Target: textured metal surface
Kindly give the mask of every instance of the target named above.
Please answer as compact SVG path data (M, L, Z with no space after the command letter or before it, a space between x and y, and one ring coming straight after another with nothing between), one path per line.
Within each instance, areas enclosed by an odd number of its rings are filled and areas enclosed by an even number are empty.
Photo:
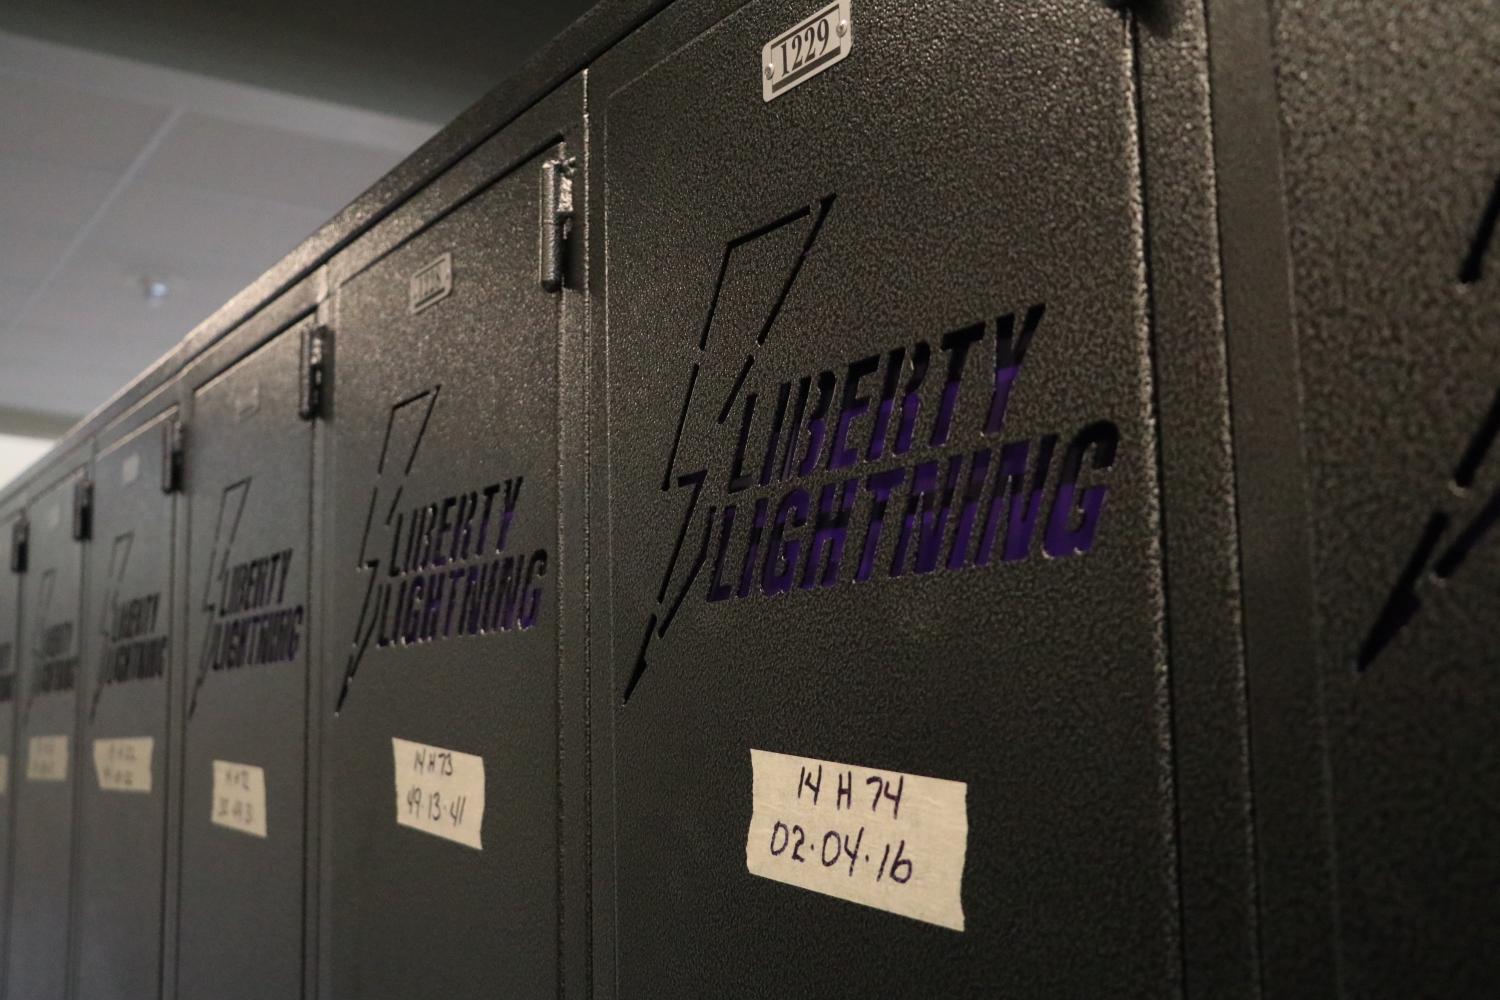
M82 546L72 538L72 502L75 484L84 474L87 451L71 453L50 465L27 509L30 528L28 567L23 579L23 604L27 610L20 634L18 710L11 857L12 872L9 950L5 973L6 997L60 1000L65 996L68 948L75 782L88 775L75 736L84 568ZM37 737L61 737L69 748L63 780L31 780L26 776L31 739Z
M94 543L89 550L89 616L83 629L78 751L79 770L72 995L77 998L135 998L156 996L160 988L166 846L167 761L175 743L168 727L170 682L179 659L172 648L175 499L162 491L163 438L177 411L168 398L126 420L100 438L94 468ZM94 769L93 746L96 739L142 739L152 739L149 792L103 790Z
M1500 694L1494 647L1500 555L1493 533L1500 477L1492 442L1500 422L1500 261L1492 244L1500 160L1499 20L1492 4L1398 5L1382 9L1355 2L1276 2L1271 26L1279 89L1311 527L1317 642L1299 666L1322 679L1327 757L1303 765L1327 776L1332 819L1326 840L1336 895L1334 965L1346 996L1483 995L1500 979L1500 853L1495 848L1500 827L1500 748L1494 737ZM1263 793L1264 811L1304 808L1294 788Z
M560 994L562 809L566 797L581 802L581 787L563 785L560 734L564 717L582 718L581 690L563 702L559 626L564 581L580 572L561 560L559 420L564 298L539 287L537 258L542 163L582 150L583 86L575 81L538 105L426 193L426 198L390 219L404 239L393 247L381 228L349 251L362 269L342 279L335 296L334 405L328 421L329 612L322 668L325 783L323 799L323 990L330 996L391 997L546 996ZM411 808L394 787L410 780L407 766L392 774L393 737L483 758L485 808L479 849L396 824L396 816ZM449 289L425 293L436 262L449 277ZM580 860L568 859L575 882L583 882ZM586 930L580 914L571 927L576 939Z
M1311 662L1314 639L1306 475L1302 460L1297 351L1285 235L1288 210L1282 184L1281 141L1266 4L1211 0L1208 11L1216 167L1233 424L1248 714L1250 723L1262 982L1270 995L1299 990L1316 995L1336 995L1337 983L1329 952L1332 901L1322 763L1323 732L1321 683Z
M1131 31L1101 5L937 5L859 4L855 51L835 68L767 105L752 57L789 20L783 4L678 3L599 61L590 74L604 262L594 356L608 355L595 481L608 488L593 517L594 698L600 749L596 834L604 876L596 987L607 996L1173 993L1180 968L1166 663ZM1039 537L1013 561L925 574L888 572L899 522L890 516L873 579L851 583L872 505L859 495L838 585L769 596L755 571L750 596L709 602L725 506L737 502L740 527L723 574L736 580L753 501L881 470L968 455L984 447L1060 435L1058 457L1081 428L1105 421L1120 435L1112 466L1083 474L1109 491L1094 550L1066 559L1044 555ZM749 876L745 868L752 747L967 781L969 822L962 935ZM727 490L745 398L759 394L749 462L758 470L778 384L829 370L842 387L849 363L924 341L932 346L917 447L833 476L825 472L828 440L810 476L733 495ZM1002 433L982 435L996 358L997 318L1041 303L1047 308L1011 397ZM989 323L971 355L946 446L927 447L950 353L938 348L945 331ZM876 418L873 405L851 432L862 450ZM705 469L701 498L686 477ZM1059 484L1055 458L1042 497Z
M6 555L0 563L0 753L5 755L3 780L5 792L0 795L0 970L7 965L5 944L11 909L10 903L12 806L16 783L22 772L16 753L15 722L21 697L18 632L21 621L21 575L13 569L11 559L13 530L21 515L19 505L11 504L0 516L0 548Z
M1192 997L1258 996L1258 956L1249 754L1229 395L1211 125L1205 9L1191 0L1164 0L1140 7L1135 27L1148 240L1147 250L1157 414L1159 421L1173 727L1185 992Z
M310 579L312 426L298 416L300 333L310 316L221 371L223 358L210 357L184 376L194 388L189 427L194 443L185 492L189 532L186 683L183 752L176 996L185 997L294 997L302 995L304 975L304 887L311 770L306 738L310 710L308 584ZM265 769L265 838L214 824L210 816L223 806L214 796L213 763L216 759Z

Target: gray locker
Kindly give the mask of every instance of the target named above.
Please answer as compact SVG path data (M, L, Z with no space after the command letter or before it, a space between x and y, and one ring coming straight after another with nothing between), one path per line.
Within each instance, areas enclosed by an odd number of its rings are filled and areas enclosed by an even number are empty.
M186 1000L301 996L304 982L304 892L310 771L308 750L310 614L308 604L313 426L300 417L304 338L315 326L310 316L224 367L230 351L252 345L255 329L243 330L186 375L195 387L187 431L193 443L185 464L189 554L187 559L188 639L185 673L176 996Z
M10 908L11 808L16 780L21 772L17 763L15 740L15 722L20 690L18 671L18 630L20 626L20 571L24 566L26 541L17 529L23 520L17 504L7 504L7 509L0 516L0 549L6 554L0 569L0 754L5 756L0 763L0 834L0 980L7 964L5 944Z
M175 743L169 732L169 697L178 660L173 649L175 500L180 464L178 407L157 401L100 438L94 468L94 543L90 546L89 621L83 640L84 664L81 672L76 902L73 939L74 998L147 998L160 993L169 757Z
M1241 64L1275 66L1275 78L1241 90L1264 101L1282 141L1260 142L1247 162L1262 190L1283 170L1286 191L1285 242L1260 239L1248 251L1294 281L1290 291L1244 282L1245 357L1269 379L1295 389L1294 406L1275 406L1246 379L1234 390L1282 439L1305 454L1305 482L1288 489L1289 449L1247 451L1241 463L1242 494L1257 491L1279 507L1311 514L1299 535L1279 534L1271 517L1257 519L1247 571L1257 832L1264 869L1264 980L1268 991L1381 997L1489 995L1500 980L1500 746L1494 737L1500 694L1495 647L1500 556L1494 532L1500 511L1500 261L1494 241L1500 196L1500 88L1495 81L1500 22L1493 4L1398 5L1384 11L1352 0L1278 5L1253 34L1226 11L1216 28ZM1283 218L1273 209L1270 228L1230 213L1230 222L1259 237ZM1290 656L1268 631L1296 642ZM1265 353L1247 343L1264 331Z
M602 373L590 501L595 764L596 983L608 997L1159 995L1180 966L1164 606L1131 29L1103 5L861 2L812 12L769 1L739 5L683 0L601 57L590 73L596 231L608 227L596 264L592 355ZM777 93L793 37L822 68Z
M582 851L563 859L563 797L582 803L581 772L565 783L561 761L564 718L582 733L582 655L560 643L564 585L578 577L559 538L563 463L558 420L582 413L581 384L565 387L562 369L581 347L581 292L544 289L539 270L540 226L562 221L539 206L581 178L583 93L578 81L547 98L329 266L337 284L333 404L328 420L329 613L323 664L323 993L331 997L553 997L561 992L562 907L559 895L565 864L582 890ZM582 907L569 916L581 944ZM565 700L563 669L573 675Z
M6 970L6 997L33 1000L61 1000L66 991L75 783L89 765L80 761L75 733L80 656L84 543L89 527L89 482L86 471L87 451L82 449L49 466L56 478L44 484L27 504L29 542L23 597L16 741L17 765L13 798L12 869L9 952Z
M1500 589L1500 262L1499 19L1489 4L958 0L607 0L196 330L163 363L68 436L57 457L0 494L0 543L26 541L0 589L0 995L5 1000L154 996L197 998L371 997L1342 996L1489 995L1500 976L1500 764L1493 598ZM190 443L176 500L170 437L176 403ZM105 788L150 775L150 794Z

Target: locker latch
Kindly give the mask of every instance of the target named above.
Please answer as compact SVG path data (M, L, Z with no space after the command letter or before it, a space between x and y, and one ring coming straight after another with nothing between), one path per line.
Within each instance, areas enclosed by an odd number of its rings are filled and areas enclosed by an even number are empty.
M576 158L560 158L544 162L542 169L542 197L540 227L540 285L546 292L558 292L564 285L564 254L574 215L573 182Z
M166 422L163 428L161 474L161 488L163 493L171 494L180 491L182 487L185 431L181 419L174 417Z
M301 337L301 355L302 375L300 387L299 414L303 420L312 420L322 415L326 391L326 382L328 362L329 332L327 327L319 325L303 330Z
M73 514L72 535L74 540L79 541L87 540L91 537L93 506L93 483L89 478L83 477L75 482L73 493Z
M25 573L27 569L29 536L29 523L23 513L17 519L13 525L11 542L10 567L13 573Z

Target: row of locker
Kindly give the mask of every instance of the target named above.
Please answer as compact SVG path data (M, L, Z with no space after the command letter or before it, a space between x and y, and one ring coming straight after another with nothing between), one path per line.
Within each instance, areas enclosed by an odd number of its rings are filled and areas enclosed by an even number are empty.
M1497 112L1494 90L1444 86L1437 61L1387 58L1395 43L1479 69L1500 46L1495 19L1452 8L1376 17L1362 6L1162 2L1125 15L1097 3L840 0L820 10L784 0L614 0L543 55L560 80L478 105L343 221L227 309L0 498L11 566L0 574L0 793L7 1000L173 997L767 997L1073 995L1478 995L1497 963L1493 612L1500 562L1488 547L1500 300L1483 268L1499 148L1455 122ZM779 94L766 55L804 21L839 57Z

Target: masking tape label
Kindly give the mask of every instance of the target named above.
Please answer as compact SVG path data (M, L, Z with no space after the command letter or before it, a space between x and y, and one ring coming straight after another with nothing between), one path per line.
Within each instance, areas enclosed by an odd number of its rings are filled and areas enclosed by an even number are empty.
M97 739L93 742L93 755L100 790L109 791L150 793L152 785L151 765L154 742L152 737Z
M424 744L392 738L397 824L482 850L482 827L485 803L485 772L483 759L475 755Z
M266 789L264 768L258 766L213 760L213 800L211 806L211 820L214 824L261 838L267 837Z
M960 931L965 928L961 894L968 830L965 783L752 749L753 810L746 841L747 870L752 874Z
M28 744L26 778L30 781L66 781L68 769L69 741L68 735L40 735L30 737Z

